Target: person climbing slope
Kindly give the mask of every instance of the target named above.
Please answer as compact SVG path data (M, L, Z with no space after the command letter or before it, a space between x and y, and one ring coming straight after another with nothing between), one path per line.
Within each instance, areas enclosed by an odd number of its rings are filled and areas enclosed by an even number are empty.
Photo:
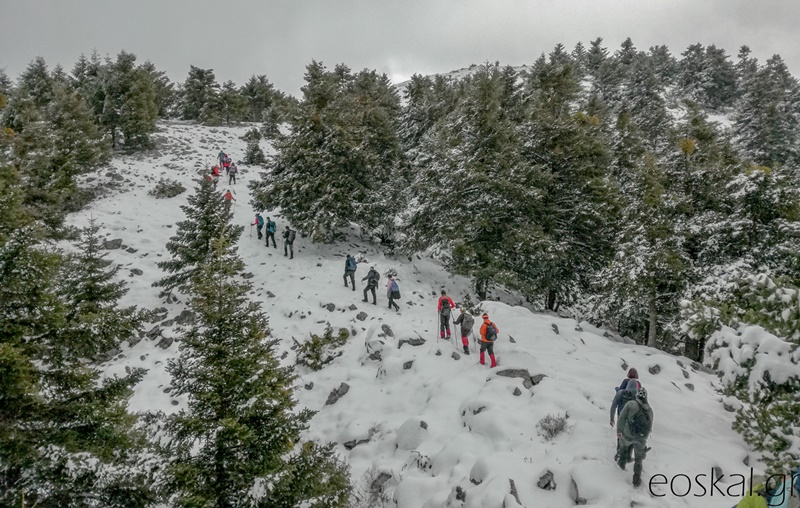
M293 259L293 243L296 237L296 232L293 230L287 225L285 230L283 234L284 244L284 256L289 255L290 259Z
M368 285L364 288L363 295L363 301L368 302L367 296L367 292L371 291L372 295L373 305L376 305L376 289L378 285L378 281L380 277L379 273L376 271L375 266L371 266L367 276L361 279L362 281L366 280Z
M493 347L499 333L499 329L494 323L490 321L487 313L482 314L483 323L480 329L481 340L480 355L480 364L485 366L485 359L484 352L488 351L491 362L491 368L495 368L497 365Z
M266 235L265 246L269 246L270 238L272 241L273 247L277 249L275 238L276 227L276 223L269 218L271 217L267 217L266 224Z
M641 383L638 380L638 373L635 369L631 368L626 379L621 383L620 387L616 388L616 392L611 404L610 413L610 425L614 427L614 420L615 412L618 417L626 403L635 398L636 391L641 387Z
M238 173L238 169L235 165L231 165L228 170L229 178L229 185L234 184L236 184L236 177Z
M256 225L257 231L257 236L258 240L261 240L263 235L262 231L264 224L264 220L260 213L256 213L253 225Z
M631 453L633 453L634 469L633 486L638 488L641 484L641 477L643 460L645 459L647 450L646 443L652 429L653 421L653 412L648 403L648 394L644 387L640 387L636 393L636 398L626 403L619 417L617 428L618 445L617 462L620 468L625 470L626 466L631 460Z
M442 289L441 292L441 296L438 300L437 309L439 315L440 331L440 338L449 340L451 336L450 323L451 309L455 308L455 305L452 299L446 295L446 290Z
M471 336L474 324L474 318L463 306L460 310L460 314L454 322L456 325L460 325L461 341L462 339L463 350L465 354L469 355L469 341L468 337Z
M227 201L236 201L236 199L230 189L227 189L226 194L225 192L224 199Z
M394 300L401 298L398 284L391 274L388 275L387 286L388 308L394 307L396 311L399 311L399 307Z
M223 166L224 163L227 156L223 150L220 150L220 151L217 157L219 165L219 166Z
M229 172L232 161L230 157L226 155L224 160L223 163L223 167L225 170L227 175Z
M345 264L345 269L343 278L345 287L349 286L348 285L347 279L349 275L352 286L352 290L355 291L356 290L355 286L354 275L357 269L357 263L355 259L349 254L347 254Z

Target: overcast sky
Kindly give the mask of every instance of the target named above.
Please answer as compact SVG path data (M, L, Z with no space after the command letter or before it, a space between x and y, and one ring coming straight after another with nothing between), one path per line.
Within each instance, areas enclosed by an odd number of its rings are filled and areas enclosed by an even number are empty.
M697 42L724 47L734 60L741 45L748 45L761 61L778 52L795 75L800 74L800 0L296 0L4 0L0 9L0 67L15 79L31 59L42 55L51 66L60 63L69 71L81 53L115 54L124 49L136 54L140 61L151 60L174 80L184 81L190 65L214 69L218 81L232 80L241 85L251 74L265 74L280 89L298 96L306 65L314 58L330 67L342 61L354 70L374 68L399 81L415 73L428 74L453 70L486 61L515 65L529 64L561 41L570 51L579 40L587 44L599 36L613 53L628 36L640 50L665 43L678 58L688 45Z

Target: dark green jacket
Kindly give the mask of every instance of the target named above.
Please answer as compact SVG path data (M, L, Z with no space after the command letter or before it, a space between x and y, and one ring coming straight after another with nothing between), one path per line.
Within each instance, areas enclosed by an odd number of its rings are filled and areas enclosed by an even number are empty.
M648 436L637 436L632 433L631 426L635 415L642 410L648 413L651 423L652 430L653 412L648 403L640 400L632 400L625 404L619 417L617 427L617 432L622 434L623 439L627 442L645 442Z

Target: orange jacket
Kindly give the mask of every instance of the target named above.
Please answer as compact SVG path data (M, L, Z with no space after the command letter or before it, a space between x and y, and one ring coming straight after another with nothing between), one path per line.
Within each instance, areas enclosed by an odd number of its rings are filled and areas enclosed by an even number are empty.
M486 329L488 324L492 324L495 328L497 334L499 335L499 329L496 324L491 322L488 318L485 318L483 323L480 329L481 341L484 342L493 342L491 341L486 340Z
M441 312L442 306L442 301L444 300L448 300L449 302L451 311L455 309L455 304L451 297L445 295L439 298L438 303L437 310Z

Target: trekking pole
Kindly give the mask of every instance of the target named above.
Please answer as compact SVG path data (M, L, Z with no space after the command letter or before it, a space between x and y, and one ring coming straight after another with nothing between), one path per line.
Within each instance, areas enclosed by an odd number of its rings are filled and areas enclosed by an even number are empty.
M253 224L250 224L249 235L251 238L252 236L252 232Z

